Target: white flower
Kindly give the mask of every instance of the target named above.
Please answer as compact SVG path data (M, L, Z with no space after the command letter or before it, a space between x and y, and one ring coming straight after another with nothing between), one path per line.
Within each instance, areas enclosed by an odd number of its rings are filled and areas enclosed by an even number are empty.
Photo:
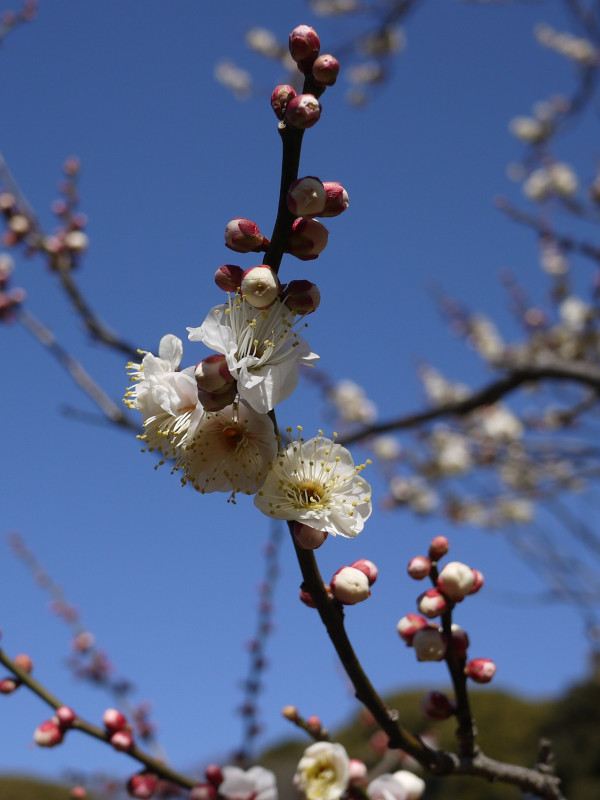
M255 505L264 513L277 519L301 521L316 530L353 538L361 531L372 510L370 498L371 488L359 475L365 465L355 467L350 452L337 443L320 435L306 442L301 438L292 442L273 460L267 478L255 497Z
M527 143L536 143L541 141L549 134L549 128L541 120L530 117L516 117L511 120L509 127L511 133L521 140Z
M395 437L388 435L380 435L374 439L372 444L375 455L382 460L387 461L398 459L401 453L401 448L399 443Z
M330 400L336 407L344 421L349 422L360 422L364 424L372 423L375 419L377 414L377 410L373 402L368 399L364 390L362 387L350 380L342 380L335 385L328 394Z
M520 420L508 408L501 404L494 404L481 410L477 417L478 423L484 435L489 438L496 441L502 441L513 440L521 438L524 432L523 426Z
M255 766L246 771L234 766L226 766L221 769L225 780L219 785L219 794L227 800L277 800L278 795L274 773L259 766Z
M590 319L592 310L586 303L576 296L569 296L563 300L559 307L559 313L562 320L568 329L576 332L580 332L584 329L586 324Z
M402 784L406 791L407 800L420 800L425 790L425 781L413 772L406 770L399 770L393 774L394 779L401 784Z
M407 800L407 793L403 784L396 780L394 776L390 774L382 774L374 779L366 788L366 792L370 800Z
M183 471L183 483L190 482L197 491L203 493L231 491L234 498L236 492L254 494L267 475L269 466L277 451L277 444L272 423L268 416L258 414L240 402L216 412L206 412L189 431L183 446L178 449L177 467Z
M259 413L266 414L294 391L298 380L298 363L309 365L319 357L311 351L306 341L294 331L294 315L279 299L268 309L256 309L250 306L239 293L229 297L228 303L212 308L202 326L195 328L188 328L190 340L202 342L212 349L226 356L228 369L237 382L238 396Z
M146 442L150 450L159 449L167 458L175 458L178 447L183 443L192 423L196 424L204 413L198 399L197 387L192 368L179 372L178 368L183 352L181 340L171 334L161 338L158 357L150 353L145 354L141 364L129 363L130 376L135 385L126 392L124 400L129 407L141 411L145 432L140 438Z
M349 781L349 760L346 752L341 744L327 742L317 742L306 749L298 765L294 780L296 786L308 800L339 800L347 788Z

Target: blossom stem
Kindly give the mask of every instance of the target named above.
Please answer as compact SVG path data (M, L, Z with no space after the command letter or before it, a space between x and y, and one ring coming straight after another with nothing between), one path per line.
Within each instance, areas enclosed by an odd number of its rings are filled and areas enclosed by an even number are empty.
M171 769L162 762L153 758L134 745L126 754L144 765L152 772L168 781L188 789L196 785L196 781ZM18 678L21 684L25 685L34 693L55 710L65 705L39 682L21 668L0 648L0 662ZM109 732L77 716L71 727L106 743L109 744Z

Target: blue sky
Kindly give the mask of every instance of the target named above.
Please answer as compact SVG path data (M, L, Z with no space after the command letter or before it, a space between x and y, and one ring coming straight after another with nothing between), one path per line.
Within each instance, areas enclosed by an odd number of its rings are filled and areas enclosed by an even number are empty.
M326 53L344 38L331 22L317 22L301 2L212 3L209 21L203 4L188 0L42 3L37 21L9 37L0 50L0 100L3 120L0 150L46 228L55 225L50 210L64 157L76 153L82 160L81 194L91 245L77 279L102 319L142 349L156 349L160 336L198 325L222 296L212 281L215 268L236 258L223 247L223 229L231 217L249 216L268 234L274 219L279 181L279 140L267 97L284 74L243 47L243 32L253 24L265 25L282 38L301 21L316 24ZM424 5L407 24L408 50L396 61L390 83L361 112L344 105L344 83L325 93L323 118L305 137L300 173L343 182L350 194L350 211L329 223L329 247L316 262L283 261L282 279L307 278L318 283L323 300L305 335L334 379L349 377L366 387L383 417L418 408L424 398L413 367L424 357L458 380L483 383L487 373L440 320L426 288L433 282L511 327L497 275L508 266L540 297L545 291L533 235L509 223L491 204L498 192L519 200L520 188L507 180L504 168L522 153L506 127L513 116L528 113L533 102L574 86L570 66L536 44L531 30L537 21L565 24L554 4L497 5L448 2ZM268 525L247 497L232 506L221 495L201 496L182 488L166 467L156 471L133 437L118 431L84 424L60 414L64 404L93 412L92 406L23 329L16 325L2 327L3 491L2 532L19 529L123 674L136 681L139 699L152 699L161 739L174 765L184 769L224 755L239 743L241 724L235 713L248 658L242 644L252 635ZM438 533L452 536L452 556L481 570L488 579L484 591L461 606L457 620L471 635L472 655L491 657L498 663L497 685L534 697L554 693L585 674L587 650L579 619L572 609L506 600L506 589L534 595L544 588L500 536L377 510L357 540L330 539L318 554L324 576L362 556L382 567L370 601L348 612L348 628L374 684L383 691L402 686L447 684L441 664L418 665L396 636L395 623L413 608L419 588L405 577L405 564ZM291 731L278 713L289 702L333 727L357 709L316 615L297 602L299 571L287 542L283 547L265 693L261 698L266 743ZM82 715L98 722L107 698L71 680L63 664L68 652L69 632L45 610L45 597L2 544L0 599L3 645L9 653L27 652L35 659L37 677ZM30 748L32 729L49 714L38 700L21 691L0 701L0 770L56 775L69 766L130 774L133 765L95 742L72 734L64 746L48 752ZM28 308L49 326L117 400L127 384L121 357L91 344L42 263L18 258L15 282L28 290ZM264 96L239 104L212 78L215 63L227 57L252 71ZM277 411L281 425L325 426L323 401L305 384ZM589 177L594 164L584 127L563 141L563 156ZM183 360L190 365L206 354L187 343ZM373 471L374 496L384 488ZM253 267L253 255L235 262ZM581 286L591 277L583 263Z

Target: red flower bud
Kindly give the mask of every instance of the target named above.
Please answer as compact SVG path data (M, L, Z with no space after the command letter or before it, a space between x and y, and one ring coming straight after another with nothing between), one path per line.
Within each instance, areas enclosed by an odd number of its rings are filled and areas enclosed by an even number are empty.
M487 683L491 681L497 670L495 663L492 660L484 658L477 658L470 661L464 668L465 675L477 683Z
M287 285L283 294L283 299L285 304L290 310L299 315L305 315L314 312L318 307L320 303L320 293L318 287L313 283L307 280L294 280Z
M326 193L326 197L325 206L322 212L316 216L325 217L330 217L337 216L345 211L349 205L349 199L348 194L342 185L337 182L323 182Z
M110 708L105 710L102 717L102 721L107 731L112 733L123 730L128 725L127 720L123 714L117 709Z
M64 734L55 720L47 720L37 727L34 733L34 741L38 746L47 747L54 747L62 742Z
M281 120L284 118L289 101L298 94L291 85L277 85L273 91L271 97L271 105L276 116Z
M116 750L125 752L130 750L134 747L134 742L132 734L125 730L117 730L110 738L110 743Z
M321 85L330 86L335 84L338 76L340 67L339 62L333 55L325 54L317 57L312 66L312 75L315 81Z
M320 117L322 108L321 105L315 96L311 94L301 94L291 99L288 104L285 117L286 122L293 127L300 129L306 129L315 125L318 121Z
M447 719L455 713L455 706L445 694L435 691L431 691L424 696L420 702L420 710L424 717L429 720L443 720Z
M372 561L362 558L352 563L350 566L363 572L367 576L370 586L376 582L378 575L378 569Z
M234 293L240 287L242 279L243 271L239 266L226 264L219 267L215 274L215 282L217 286L225 291Z
M131 777L127 784L127 791L130 796L144 800L152 797L156 790L158 782L158 778L155 774L147 772L142 772Z
M311 67L319 53L320 47L320 40L315 30L311 27L307 25L299 25L289 34L289 48L291 56L296 63L302 62L307 66L309 61Z
M416 580L422 580L430 574L431 568L431 564L430 559L423 556L416 556L409 562L407 570L409 576Z
M257 252L264 248L266 241L255 222L245 218L235 218L227 224L225 231L225 244L230 249L240 253Z
M429 555L432 561L437 561L449 552L449 540L443 536L437 536L430 542Z
M316 220L312 219L299 218L293 223L292 230L287 240L286 252L290 253L301 260L311 260L316 259L321 252L325 249L328 239L328 232L327 228Z
M398 621L397 628L398 632L407 644L411 646L415 633L428 625L427 620L422 616L414 613L410 613Z

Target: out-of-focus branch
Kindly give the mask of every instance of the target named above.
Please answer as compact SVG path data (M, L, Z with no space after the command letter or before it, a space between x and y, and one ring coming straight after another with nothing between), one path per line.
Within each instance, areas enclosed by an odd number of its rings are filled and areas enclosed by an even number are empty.
M198 782L171 769L159 760L155 759L134 745L131 749L127 751L127 755L141 763L154 774L185 788L191 789ZM0 649L0 662L16 676L22 684L26 686L46 703L55 710L65 705L27 672L21 668ZM103 742L109 744L110 733L78 716L77 716L71 728L78 730Z
M73 357L57 340L52 331L44 325L28 311L21 307L18 312L17 317L21 324L44 346L69 374L74 381L91 399L110 422L118 426L134 431L138 430L137 426L133 424L125 413L104 391L87 372L78 360Z

